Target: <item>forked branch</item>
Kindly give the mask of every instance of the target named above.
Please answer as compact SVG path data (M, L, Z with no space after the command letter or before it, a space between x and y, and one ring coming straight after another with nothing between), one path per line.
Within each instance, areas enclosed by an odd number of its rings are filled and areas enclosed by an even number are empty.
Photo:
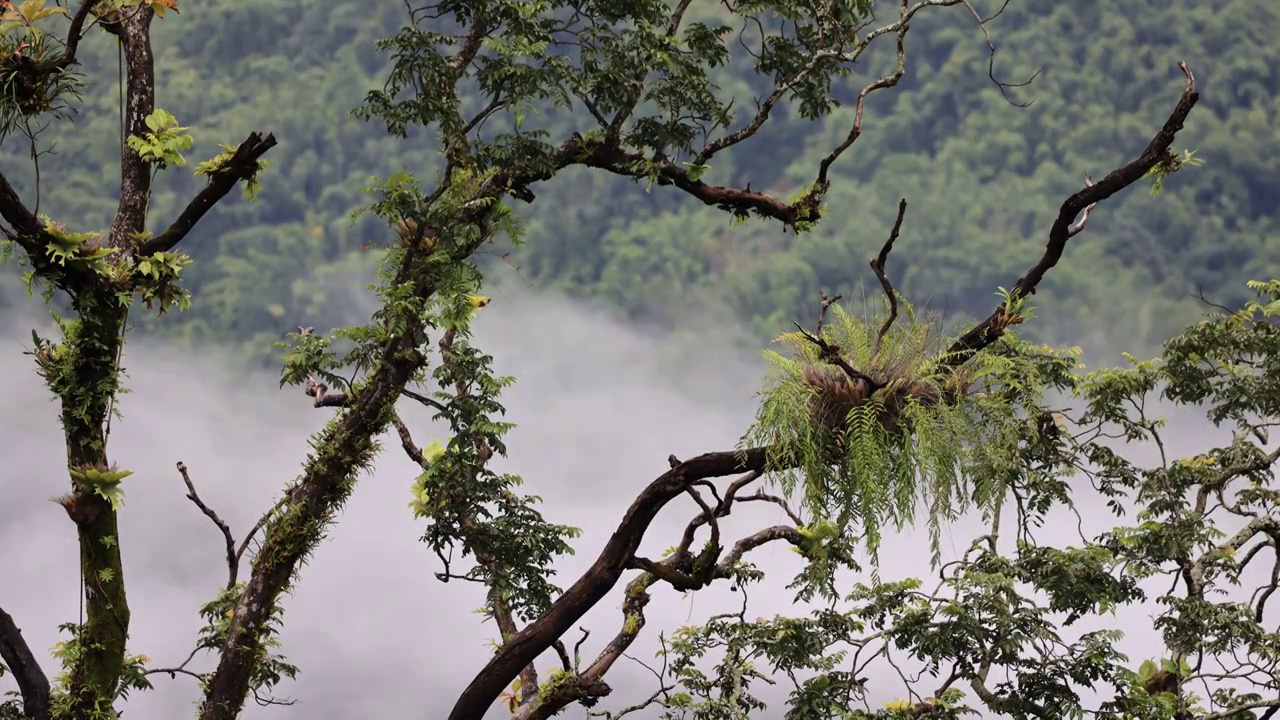
M64 47L63 53L50 69L64 70L78 63L77 55L78 45L84 33L84 26L93 9L102 0L83 0L72 17Z
M898 305L895 291L886 274L885 268L888 256L899 235L908 203L904 197L900 202L895 222L888 238L882 247L877 257L870 261L870 266L880 282L889 304L889 314L882 326L878 331L874 348L874 352L878 354L884 338L898 315Z
M660 510L695 481L748 472L764 472L769 454L765 448L751 448L740 451L709 453L685 461L667 471L645 488L627 510L621 522L589 569L553 603L550 609L504 645L461 694L449 716L449 720L466 720L482 716L493 701L524 668L557 641L609 593L629 566L649 526Z
M242 558L252 540L265 524L273 512L279 507L279 503L269 511L263 514L237 546L229 526L218 514L201 499L189 474L188 469L183 462L177 462L177 468L188 491L187 497L221 531L225 544L225 552L228 571L227 589L232 590L238 581L238 572Z

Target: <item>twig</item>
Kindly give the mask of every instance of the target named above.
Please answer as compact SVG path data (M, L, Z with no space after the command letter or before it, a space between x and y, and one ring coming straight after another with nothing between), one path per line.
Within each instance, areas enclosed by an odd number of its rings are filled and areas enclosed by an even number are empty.
M573 650L573 664L575 669L579 667L581 660L580 650L582 646L590 636L590 631L584 627L578 627L582 634L582 636L575 644Z
M778 496L765 493L761 490L757 490L753 495L746 496L739 498L739 502L745 502L758 501L771 503L780 506L787 516L796 526L800 526L804 524L801 518L784 499Z
M1204 304L1219 310L1221 311L1223 315L1231 315L1234 311L1227 307L1209 300L1205 295L1202 286L1197 284L1196 289L1196 293L1189 295L1198 299Z
M895 222L888 238L882 247L877 257L870 261L870 266L877 277L888 300L890 308L889 315L878 332L873 352L878 355L883 339L896 319L898 312L898 305L895 291L887 277L885 267L888 256L899 235L908 203L904 197L900 202Z
M226 547L226 557L228 568L228 581L226 586L229 591L236 585L239 565L235 542L230 529L226 522L200 498L189 475L188 469L183 462L179 461L176 466L188 490L187 498L193 502L200 510L206 516L216 525L223 535Z
M405 388L401 390L401 394L425 406L435 409L441 413L448 412L448 408L439 402L409 389Z
M819 355L821 359L841 369L851 379L864 382L868 385L868 394L874 393L885 385L870 376L854 368L842 357L840 349L822 338L810 333L797 323L793 323L804 337L819 348Z
M287 496L279 500L266 512L262 515L246 535L239 546L236 552L236 562L238 567L240 561L252 540L256 535L265 525L276 511L287 501Z
M843 298L843 295L828 296L825 292L821 292L821 307L819 317L816 325L814 334L820 337L825 324L826 315L830 307Z
M1042 70L1038 70L1025 81L1016 83L1008 83L998 80L994 74L994 62L996 49L990 33L987 27L987 23L999 16L1008 6L1010 0L1005 0L1000 9L985 19L981 17L969 0L963 0L963 4L968 8L983 32L989 49L988 64L988 77L997 87L1006 101L1019 108L1027 108L1033 104L1034 100L1023 103L1012 100L1007 93L1007 88L1024 87L1031 84L1040 74Z
M155 668L145 671L143 675L162 674L168 674L171 679L176 677L176 674L183 674L191 676L197 679L203 678L197 673L187 670L186 667L203 647L197 646L180 665L170 668Z
M424 458L421 451L414 442L411 436L409 429L400 417L398 413L392 412L391 421L397 432L401 441L403 449L410 459L420 466L424 464Z

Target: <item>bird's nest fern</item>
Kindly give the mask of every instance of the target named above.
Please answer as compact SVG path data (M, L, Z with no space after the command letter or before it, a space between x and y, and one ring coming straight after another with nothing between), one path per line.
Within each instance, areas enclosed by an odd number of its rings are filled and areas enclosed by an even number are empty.
M834 305L827 321L828 300L816 334L800 330L777 338L787 353L766 352L771 368L755 422L744 441L770 448L771 464L787 495L800 495L804 506L817 522L835 523L841 532L858 525L874 558L883 524L903 525L915 520L922 505L926 507L936 559L939 524L971 505L991 506L1005 490L981 479L982 473L970 479L966 470L976 445L1003 437L1014 443L1009 432L993 433L993 418L1012 418L1017 412L1015 395L990 389L1009 386L1008 378L1022 377L1020 353L984 352L962 364L948 362L948 340L936 319L918 316L908 304L896 297L904 316L895 324L892 308L889 321L857 317ZM981 451L986 460L995 447Z
M28 29L27 33L11 33L0 38L0 138L6 138L16 130L20 130L30 138L44 128L46 118L61 119L69 118L67 100L78 98L83 84L83 77L72 69L59 67L56 61L64 50L61 43L47 35Z

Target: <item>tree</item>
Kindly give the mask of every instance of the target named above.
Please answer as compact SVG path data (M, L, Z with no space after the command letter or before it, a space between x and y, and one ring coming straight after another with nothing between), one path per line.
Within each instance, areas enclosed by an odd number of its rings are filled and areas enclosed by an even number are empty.
M969 710L962 683L985 711L1012 717L1245 717L1280 707L1274 670L1276 638L1263 624L1268 584L1250 604L1212 602L1209 593L1237 583L1261 547L1275 547L1265 430L1277 413L1275 313L1280 312L1280 283L1257 284L1261 301L1193 327L1167 345L1163 360L1091 375L1076 373L1077 353L1028 345L1011 330L1031 317L1029 300L1098 204L1148 177L1158 183L1192 158L1171 148L1199 96L1191 70L1170 116L1139 155L1064 200L1039 260L1006 291L989 317L953 337L939 321L919 316L888 279L886 264L905 222L906 200L872 269L884 292L884 315L858 318L824 296L819 326L784 336L755 422L738 449L681 460L640 492L589 570L564 591L550 584L550 564L577 532L545 521L514 475L497 473L488 462L505 452L501 378L470 336L470 319L487 303L472 255L499 233L519 239L520 225L506 198L534 202L533 187L579 165L679 191L742 220L755 216L801 234L820 220L831 166L859 139L865 100L904 77L909 23L919 13L949 6L987 31L987 20L964 0L895 2L889 22L877 21L868 0L757 0L696 8L687 0L596 0L585 2L442 2L412 11L412 23L382 45L395 59L388 82L357 111L403 137L427 127L438 131L442 162L430 191L406 171L373 183L370 211L394 229L377 289L383 305L367 325L320 334L302 327L288 342L281 383L302 386L317 408L338 408L297 478L242 542L199 495L185 465L177 466L192 501L225 535L227 587L203 609L209 623L195 647L217 655L215 670L196 674L204 691L201 720L229 719L296 669L274 652L282 598L378 451L377 438L390 427L420 467L413 506L444 566L440 576L482 582L503 644L456 701L451 720L480 717L504 692L515 718L549 718L576 702L591 708L611 692L604 676L645 627L644 608L655 586L694 590L720 580L744 590L765 578L745 558L766 543L789 542L807 562L790 587L829 606L809 616L749 622L741 612L672 634L658 692L632 709L660 708L665 717L738 718L762 706L750 692L764 665L795 682L788 717L957 717ZM34 337L37 368L63 406L71 490L62 500L80 535L88 619L58 651L68 669L52 686L10 617L0 612L0 657L18 680L23 704L6 712L40 718L112 718L116 701L160 671L127 654L128 615L124 567L114 540L124 471L107 462L106 447L127 313L134 295L161 311L187 300L176 283L186 259L174 247L238 181L250 192L274 138L257 134L198 168L210 182L168 230L146 235L147 193L156 171L181 164L187 130L153 104L149 26L174 3L84 0L60 43L34 25L52 11L33 1L5 13L16 29L5 62L9 127L28 132L74 90L74 48L93 24L118 37L124 53L126 98L120 210L105 242L34 215L7 182L0 183L0 213L34 280L63 295L74 313L58 342ZM832 81L860 70L887 36L896 42L884 76L872 76L855 98L854 122L792 200L713 181L721 154L758 138L775 111L820 118L836 104ZM860 569L859 552L877 550L883 529L915 522L921 501L931 529L969 509L984 513L993 528L927 592L921 582L861 583L841 594L836 573ZM1139 470L1099 440L1117 426L1130 441L1160 438L1142 400L1158 391L1175 402L1210 405L1213 420L1238 425L1233 444L1202 456ZM1144 597L1140 582L1163 572L1179 577L1185 593L1166 592L1158 621L1171 655L1130 670L1106 631L1064 641L1061 627ZM1042 547L1032 533L1053 511L1070 507L1072 470L1087 471L1118 512L1137 505L1141 523L1071 547ZM900 650L940 678L937 691L872 711L850 709L863 690L862 661ZM586 666L563 638L629 571L620 630ZM670 552L658 561L636 555L649 525L667 503L686 493L702 508ZM720 521L745 501L780 504L791 521L731 542L721 537ZM714 71L740 51L759 76L757 108L744 113L714 83ZM401 399L429 406L452 429L449 441L420 447L395 409ZM535 118L555 113L573 118L580 130L553 140ZM1065 392L1083 403L1076 415L1052 409ZM534 662L552 651L562 666L540 676ZM246 548L260 536L246 580L239 575ZM1215 512L1244 520L1238 529L1217 526ZM1017 546L1001 548L1012 523ZM1239 663L1218 673L1208 662Z
M96 27L118 39L125 72L119 206L108 233L75 232L31 211L8 181L0 176L0 215L6 224L5 233L29 267L28 281L43 283L51 295L60 291L76 317L58 321L63 335L59 341L32 335L38 372L61 403L71 490L59 500L77 527L85 589L85 623L73 629L73 643L67 647L68 677L51 705L49 685L40 671L22 660L28 656L10 621L5 617L5 661L22 680L24 711L32 717L107 717L125 680L133 670L125 653L130 617L122 561L117 542L120 481L129 474L108 462L107 444L114 399L120 389L120 357L129 310L135 296L160 312L187 301L177 281L188 258L175 249L199 220L241 180L252 186L264 155L277 141L257 133L197 168L210 182L165 231L153 235L147 229L148 204L157 171L185 163L181 153L192 142L173 117L154 104L154 62L150 36L152 21L177 5L173 0L84 0L72 16L63 41L40 29L41 20L66 13L66 8L29 0L17 6L4 3L4 59L0 66L6 90L0 114L0 131L25 135L38 162L36 139L50 115L63 116L77 88L76 51L84 36ZM39 208L39 186L35 188L34 208Z

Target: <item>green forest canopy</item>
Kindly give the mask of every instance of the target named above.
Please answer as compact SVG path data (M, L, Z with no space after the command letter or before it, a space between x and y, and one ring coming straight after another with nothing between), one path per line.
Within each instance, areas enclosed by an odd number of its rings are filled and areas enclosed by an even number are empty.
M811 313L820 290L859 298L868 261L886 234L900 196L912 202L901 251L889 269L897 288L928 307L960 314L986 314L996 288L1029 263L1059 203L1088 172L1102 172L1136 152L1175 94L1178 58L1195 66L1205 96L1180 141L1205 161L1160 199L1138 190L1111 201L1069 249L1069 261L1046 281L1039 304L1054 306L1028 330L1049 341L1064 338L1137 350L1162 340L1202 310L1196 291L1224 305L1244 301L1239 277L1266 277L1280 261L1275 197L1280 197L1280 160L1272 151L1280 129L1280 6L1270 0L1171 3L1167 0L1031 0L1012 4L992 25L996 77L1013 83L1038 72L1032 84L1008 90L1013 106L981 71L988 46L963 5L922 16L913 24L906 77L897 90L870 97L863 140L836 167L823 223L799 240L768 223L732 224L716 210L678 202L674 191L618 192L623 179L577 169L538 189L541 202L519 208L531 241L513 252L489 251L496 277L606 302L628 316L663 323L693 307L739 318L762 340ZM267 128L280 139L258 203L232 202L201 223L186 282L201 302L163 325L192 339L249 345L265 359L275 355L271 342L299 324L340 323L347 295L335 297L333 276L357 269L367 279L374 259L360 247L387 242L385 226L370 216L353 222L349 214L369 201L362 191L370 176L406 169L420 174L433 164L433 137L396 141L379 125L350 117L366 92L381 85L389 60L374 47L406 21L400 2L327 3L310 0L262 0L252 3L194 3L178 19L157 24L158 97L180 122L198 129L195 157L213 153L212 141ZM76 230L104 227L117 200L101 191L116 183L119 102L108 71L118 60L105 42L84 48L87 85L75 132L62 134L40 169L59 183L41 187L41 208ZM788 195L852 119L848 104L815 124L786 107L731 160L708 170L718 179ZM152 203L157 217L173 217L201 181L187 173L166 173ZM32 187L30 151L20 136L6 139L0 160L24 196ZM746 112L759 92L741 62L722 87ZM867 70L843 81L838 97L848 103L888 55L881 53Z

